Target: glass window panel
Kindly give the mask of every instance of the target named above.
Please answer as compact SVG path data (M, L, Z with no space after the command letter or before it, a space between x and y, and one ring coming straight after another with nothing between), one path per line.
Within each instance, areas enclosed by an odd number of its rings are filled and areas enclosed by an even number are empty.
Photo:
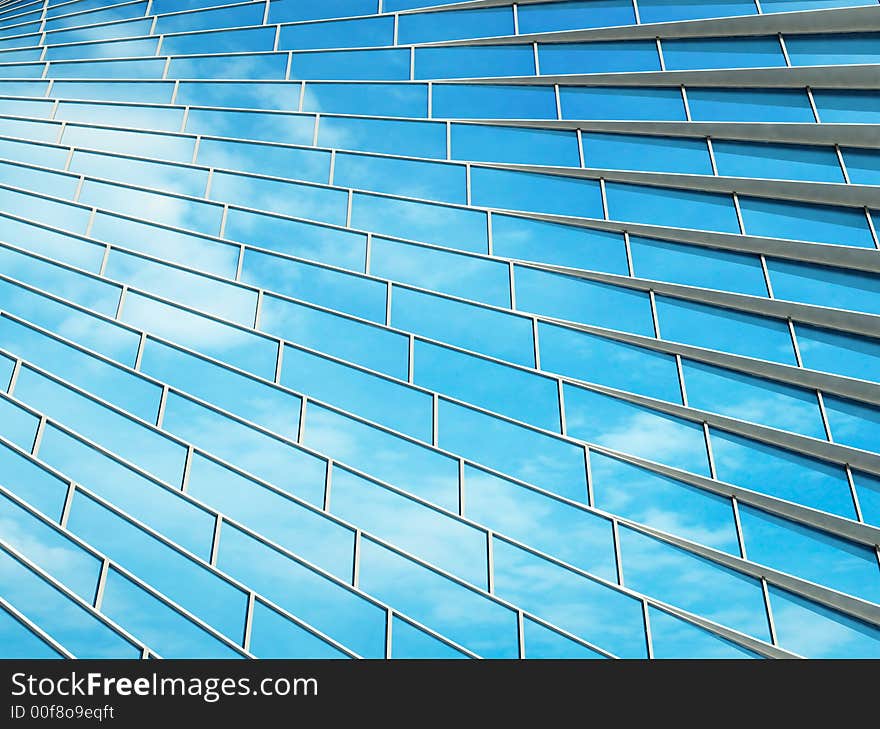
M0 91L5 95L34 96L34 97L45 96L47 86L46 82L27 81L17 80L5 80L0 82Z
M582 447L463 406L441 399L439 403L439 443L440 447L575 501L585 502L587 493L585 453Z
M83 395L23 365L16 384L16 396L47 415L57 419L87 438L92 439L144 468L169 484L176 485L180 483L186 451L183 446L162 436L143 425L118 413Z
M300 84L293 83L215 81L181 81L175 99L176 104L263 110L294 111L298 108ZM216 116L212 121L216 122Z
M301 216L313 220L339 225L345 225L348 196L346 192L341 190L221 172L215 172L212 178L211 197L215 200L253 207L292 216Z
M385 654L385 632L386 610L369 602L350 588L333 582L311 569L287 557L227 524L222 531L217 560L218 568L237 579L316 628L366 658L382 658Z
M662 45L665 68L671 70L755 68L786 66L778 37L760 37L664 39Z
M307 83L303 95L302 110L329 113L407 117L425 117L427 112L427 86L423 84L385 84L368 82L355 84L337 83Z
M685 380L689 406L720 413L732 417L824 440L826 436L815 391L807 390L690 360L684 358L682 365Z
M496 537L493 541L493 553L495 573L495 593L500 597L511 601L526 610L618 656L625 658L646 658L646 643L641 604L638 600L514 546Z
M216 168L231 169L321 183L329 182L330 152L255 144L229 140L207 139L203 138L200 143L197 158L198 163Z
M11 381L11 377L13 372L15 363L13 359L3 354L0 354L0 389L6 391Z
M758 256L631 236L630 241L634 275L638 277L712 289L718 289L756 296L767 297L767 289L760 260Z
M295 347L286 346L282 361L281 384L380 424L426 442L431 442L433 429L432 413L433 399L431 395L391 380L385 379Z
M843 148L842 153L851 182L858 184L880 185L880 153L875 150L852 148Z
M270 17L272 23L313 20L336 16L341 17L371 14L376 12L376 0L334 0L332 10L325 4L317 2L303 2L299 0L276 0L271 5Z
M399 16L397 42L402 44L484 37L514 35L513 12L507 7L469 9L454 11L408 14ZM520 32L527 32L522 30L520 25Z
M656 296L656 302L662 338L688 344L792 365L796 364L790 333L785 321L668 297Z
M555 380L462 352L417 339L414 344L414 383L422 386L551 431L559 431L560 425L557 385Z
M52 220L55 225L78 233L84 233L87 226L89 212L87 208L58 202L26 193L0 188L0 204L3 210L15 210L17 215L34 220Z
M102 612L121 626L138 636L165 658L235 658L240 656L235 651L202 628L180 614L111 567L108 571L102 604Z
M446 159L446 124L425 121L336 117L331 115L321 117L318 133L318 145L323 146L390 154L398 154L429 158Z
M245 241L249 244L284 253L363 272L365 263L366 239L365 235L305 222L285 219L269 215L229 208L224 234L227 239Z
M450 511L457 511L459 503L459 477L457 460L426 447L406 440L318 405L309 403L303 442L307 447L314 448L339 461Z
M213 28L262 25L264 9L244 3L231 7L224 7L194 12L162 16L157 19L153 32L159 34L164 34Z
M852 471L853 480L864 521L875 526L880 526L880 478L869 474L856 471Z
M491 658L514 658L518 657L517 617L515 612L404 557L366 538L361 541L360 574L359 583L362 588L481 656Z
M611 522L603 517L471 466L465 464L465 513L467 517L480 523L495 531L604 579L615 582L617 578Z
M125 38L138 36L149 35L152 24L152 18L135 18L129 20L115 21L98 25L88 25L70 29L50 30L46 33L46 42L55 44L82 41L107 40L118 38Z
M498 256L555 264L589 270L595 270L626 275L628 271L624 241L621 234L516 217L492 214L493 252Z
M534 366L534 355L531 320L504 312L486 309L480 306L420 292L397 286L393 290L391 320L393 326L418 334L526 366Z
M463 204L467 203L465 167L458 165L370 156L341 152L336 155L333 184L358 189L364 189L431 200Z
M249 647L251 653L258 658L313 659L331 659L344 658L348 656L321 638L289 620L257 599L254 604Z
M166 104L170 103L174 88L174 81L132 82L116 81L98 82L57 80L53 85L53 97L61 99L70 99L75 100L132 102ZM176 102L184 103L179 95Z
M126 297L122 319L133 326L140 328L183 345L197 350L266 379L273 379L278 345L272 340L177 308L145 296L129 292Z
M88 603L93 601L101 568L101 561L75 542L58 528L38 519L29 511L14 502L4 494L0 494L0 524L5 542L26 555L32 561ZM16 494L19 490L18 472L22 469L9 462L9 458L3 455L4 479L1 484ZM59 481L59 493L62 497L56 515L46 514L60 519L61 506L66 494L66 483L62 488ZM46 477L37 476L33 468L24 472L39 479ZM24 491L21 495L28 499L29 495ZM16 470L6 470L7 464Z
M586 167L599 168L655 171L712 175L712 170L707 147L705 140L636 135L610 134L595 132L589 132L582 134Z
M3 443L0 447L0 471L2 475L0 484L33 507L55 520L60 519L67 491L67 483ZM0 517L9 528L3 535L12 534L17 530L10 522L6 522L5 515L9 509L13 509L12 504L4 504L7 508ZM7 401L3 400L4 405L7 406ZM25 450L30 451L29 445Z
M597 27L605 27L634 24L635 18L632 4L627 0L576 0L572 2L556 2L525 5L518 7L519 32L523 34Z
M500 307L508 307L510 303L510 290L509 267L504 263L395 241L374 236L371 246L370 273L377 276Z
M863 209L770 200L739 196L745 231L750 235L801 240L813 242L874 248L874 244Z
M22 324L0 316L0 346L11 350L31 363L44 368L141 418L150 421L155 420L161 394L160 387L114 365L97 359L93 356Z
M407 379L409 350L408 336L372 325L266 295L262 301L260 329L275 333L297 343L361 365L403 380Z
M452 124L451 129L451 158L478 161L493 161L526 164L551 165L580 167L577 138L574 132L566 130L536 129L470 124Z
M287 53L265 53L250 55L237 53L230 56L200 56L172 58L168 68L168 74L171 78L244 79L266 79L283 80L287 71Z
M520 86L439 84L433 87L432 114L435 118L474 119L504 118L525 119L557 119L554 89L550 86Z
M44 194L65 198L72 199L75 191L75 176L67 174L46 171L34 168L24 167L15 162L7 163L0 162L0 183L11 185Z
M745 15L753 15L757 12L753 3L748 0L711 0L707 2L703 0L639 0L639 6L641 22L645 23Z
M39 419L36 415L28 412L12 401L0 397L0 435L23 450L30 452L33 445Z
M199 236L176 231L171 229L98 211L93 221L90 234L96 238L123 245L129 249L139 251L165 261L182 264L199 270L234 279L240 250L237 246Z
M769 13L784 12L798 10L809 10L825 8L860 6L873 4L872 0L762 0L762 8L765 13Z
M855 378L876 381L880 379L878 367L880 363L880 343L873 339L841 333L797 323L795 330L804 367Z
M786 46L792 66L854 64L876 64L880 58L880 45L878 45L878 35L874 33L851 33L847 34L812 34L808 35L786 34L785 39Z
M653 653L655 659L732 659L759 658L762 657L736 644L653 606L649 606L649 615Z
M81 493L76 493L73 498L67 528L119 564L124 564L128 570L237 643L243 638L247 600L247 594L142 530Z
M139 369L144 373L251 421L285 436L295 436L300 414L300 398L245 374L239 373L191 353L176 348L148 337L145 344Z
M710 435L718 479L776 497L850 518L856 517L845 472L841 467L711 428Z
M163 59L145 59L143 60L109 60L87 61L57 61L50 64L50 72L53 78L86 79L102 79L106 78L127 79L162 79L165 63Z
M44 60L52 61L109 58L122 58L140 56L151 56L156 55L157 47L157 38L149 39L127 40L59 46L47 46ZM52 66L50 72L54 74L54 66Z
M7 659L60 659L65 657L40 638L4 608L0 608L0 658Z
M600 282L548 272L526 267L515 266L517 309L566 320L626 331L650 337L655 334L648 293Z
M75 151L68 169L73 172L91 176L129 183L197 197L203 197L208 177L208 171L162 163L150 162L108 155Z
M816 122L804 89L776 89L772 90L752 89L743 89L688 88L687 92L689 107L693 121L789 122L802 123Z
M353 227L388 235L441 245L467 251L486 253L488 246L486 213L468 208L457 208L355 192L353 197L350 223Z
M291 445L220 414L172 392L168 395L163 425L164 429L280 488L315 504L323 504L326 462Z
M731 500L635 465L592 451L590 461L594 507L681 537L739 556L740 552Z
M216 235L219 230L222 216L222 206L159 193L146 192L131 188L88 180L82 185L79 201L84 204L99 207L126 215L145 217L156 222L209 235Z
M563 119L610 120L655 120L684 121L686 116L680 89L617 87L560 87L560 101ZM556 118L552 115L547 118Z
M769 592L775 627L781 646L798 654L810 658L880 658L880 632L877 628L770 585Z
M596 181L558 176L476 167L471 170L472 204L512 210L521 210L589 218L603 218L600 188Z
M656 42L648 40L630 40L581 43L539 44L538 49L541 74L569 74L642 71L660 71L660 64Z
M701 425L589 390L566 385L564 389L568 433L574 437L699 474L709 475L706 447Z
M393 44L395 19L391 16L384 16L332 21L294 25L285 25L281 27L278 48L283 49L310 49L352 47L373 47ZM293 6L292 0L281 0L270 5L270 22L277 22L278 9ZM400 43L408 42L401 38Z
M238 137L263 141L293 144L311 144L315 121L312 115L281 114L268 112L204 109L190 109L186 122L186 131L193 133L210 134L226 137Z
M588 333L541 322L538 326L538 336L541 358L541 368L547 371L558 372L567 376L678 403L682 401L677 369L674 356Z
M875 549L847 541L831 534L804 526L743 504L739 508L745 545L749 559L773 568L875 603L880 599L880 573Z
M294 52L291 67L290 78L295 79L320 80L363 80L372 81L395 80L408 80L410 76L410 49L389 49L319 51L309 52Z
M106 259L105 275L109 278L124 282L136 289L144 290L180 303L186 306L205 311L242 326L252 326L256 315L257 292L244 287L191 272L184 269L169 266L113 249Z
M79 344L127 365L134 365L139 341L139 335L110 322L22 288L16 285L0 280L0 302L6 311L63 336L75 338Z
M451 646L395 615L392 624L392 633L391 658L398 659L460 659L468 657Z
M199 454L195 454L192 463L186 492L280 546L293 552L346 581L351 577L355 532L308 508L235 472L222 465Z
M602 654L573 641L557 631L552 630L529 618L523 618L523 646L526 658L535 659L601 659L607 657Z
M274 29L267 27L203 32L189 35L168 35L163 38L161 49L163 55L177 55L201 53L214 53L256 51L273 51L275 33ZM155 6L152 11L156 12Z
M726 194L653 187L612 182L606 184L609 213L610 219L680 228L697 229L739 234L740 228L732 198Z
M850 400L829 395L824 395L824 402L832 435L833 441L852 447L875 452L880 452L880 412L877 408Z
M625 581L628 587L660 600L682 608L765 641L771 641L761 582L756 579L635 531L622 525L619 534Z
M486 536L484 532L392 491L341 468L335 468L333 474L330 508L333 513L374 535L453 574L482 589L487 589L488 562Z
M496 45L492 46L427 47L415 49L414 78L421 79L470 78L478 76L482 78L501 76L530 76L535 74L535 59L533 49L526 45Z
M27 142L22 142L3 139L0 143L0 156L6 159L59 169L65 168L67 152L63 147L48 147L44 145Z
M844 182L842 171L833 148L801 145L756 143L721 140L713 140L713 150L719 175L738 177L749 177L827 182Z
M139 3L127 3L75 14L70 14L48 20L45 24L45 29L49 30L87 25L143 16L147 8L148 3L143 2ZM71 7L67 12L74 12Z
M84 443L49 424L45 429L40 449L40 458L90 490L145 523L203 559L209 559L215 520L214 516L179 497L174 491L165 489Z

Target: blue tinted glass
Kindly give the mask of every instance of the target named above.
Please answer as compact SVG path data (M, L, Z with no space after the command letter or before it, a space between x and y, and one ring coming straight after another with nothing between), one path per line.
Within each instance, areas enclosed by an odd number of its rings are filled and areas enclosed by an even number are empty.
M816 90L813 95L821 121L827 123L876 123L880 117L880 100L877 95L870 92L826 90Z
M656 300L662 338L684 343L792 365L796 365L790 333L787 325L784 321L657 295Z
M538 51L541 71L542 75L555 74L593 73L633 71L651 71L660 70L660 63L655 41L622 41L556 44L539 44Z
M751 235L804 240L814 242L875 248L863 209L778 201L740 196L740 202L745 232Z
M602 218L602 206L599 186L595 181L572 178L484 168L473 168L471 174L472 204L511 210L522 210L590 218Z
M645 336L654 336L654 327L648 293L602 283L518 266L515 268L517 309L561 319L626 331Z
M838 612L775 587L771 585L769 592L776 632L781 646L798 654L810 658L880 658L880 632L877 628L853 619Z
M595 507L647 525L739 556L739 546L730 499L704 491L690 485L591 450L590 456L591 482Z
M513 10L507 7L497 7L445 12L406 14L399 16L397 38L399 43L422 43L426 42L480 37L514 35Z
M328 112L406 117L424 117L427 112L427 87L422 84L393 84L365 83L355 84L333 83L307 83L303 97L302 110L307 111Z
M632 589L701 615L727 626L769 642L770 636L762 589L760 581L626 527L621 527L619 532L625 584Z
M392 628L392 635L391 658L404 659L431 659L435 658L450 659L466 658L466 655L449 645L395 615Z
M775 37L761 37L745 38L732 38L684 39L662 40L662 47L666 70L678 70L724 68L741 68L786 66L779 40Z
M853 479L861 510L864 521L872 525L880 526L880 478L861 472L853 471Z
M30 659L54 659L64 657L59 652L34 633L4 608L0 610L0 653L0 658L7 659L25 658Z
M287 619L258 600L254 604L249 649L257 658L287 658L332 659L344 658L348 656L313 633Z
M853 447L876 452L880 452L880 412L877 408L850 400L826 395L824 401L833 440L839 443Z
M274 141L293 144L310 144L313 138L314 118L310 115L294 115L252 111L219 110L205 109L190 109L186 123L186 130L190 132L230 137L240 137L271 142Z
M462 455L467 458L576 501L585 502L587 492L585 453L582 447L447 401L441 399L439 410L439 447Z
M574 0L576 1L518 5L519 32L523 34L549 31L624 25L635 23L633 7L629 0Z
M25 410L10 400L0 398L0 421L2 425L0 429L0 434L9 441L29 453L34 443L39 417Z
M816 121L804 90L767 90L753 89L741 90L688 88L687 93L689 107L693 121L799 122L808 123Z
M755 256L631 236L630 243L634 275L638 277L708 288L716 288L756 296L767 296L767 290L760 259Z
M678 190L617 183L606 183L610 219L681 228L688 228L733 233L740 233L740 228L732 198L728 195L694 191Z
M719 175L737 177L749 177L829 182L844 182L843 176L837 156L832 148L813 146L764 144L723 140L713 140L713 150Z
M679 89L610 87L561 87L560 98L562 117L566 119L610 120L657 120L682 121L686 119L682 95Z
M394 18L386 16L351 20L329 21L322 23L295 25L286 25L281 27L278 48L285 49L359 47L370 47L388 45L393 42ZM285 8L292 8L295 4L290 0L280 0L270 5L270 22L277 22L280 14L283 18Z
M432 114L435 118L465 119L469 118L484 119L494 118L553 119L557 118L555 94L552 87L538 86L494 86L488 85L470 86L451 84L438 84L433 87Z
M557 372L575 378L678 403L682 402L676 363L673 356L587 333L539 322L538 335L542 369Z
M688 404L692 407L716 412L733 417L821 439L826 437L815 392L686 359L682 364L688 398Z
M564 390L568 431L573 437L707 476L709 471L704 435L701 425L620 400L604 394L567 385Z
M844 468L711 428L710 435L718 479L763 493L850 518L855 518L855 512Z
M342 153L338 153L335 158L334 184L359 189L367 189L382 192L439 201L463 204L467 202L465 169L461 166Z
M795 327L799 347L804 367L860 379L878 381L878 363L880 363L880 343L873 339L840 333L800 324Z
M451 129L451 156L456 159L479 161L494 161L516 163L567 166L580 166L576 134L571 131L521 128L472 124L452 124Z
M850 179L855 184L869 184L876 185L880 184L880 154L875 150L851 148L843 148L842 153Z
M67 489L66 483L10 448L4 444L0 446L0 469L2 473L1 484L31 505L54 519L60 519ZM3 400L4 407L8 409L7 401ZM8 437L4 423L4 437ZM25 450L30 451L30 443Z
M709 0L709 2L699 2L695 0L639 0L640 20L644 23L744 15L754 15L757 11L753 3L748 0Z
M786 47L793 66L851 64L875 64L880 58L880 48L877 34L854 33L837 35L786 35Z
M649 615L653 653L653 657L659 659L711 659L758 658L761 657L736 644L674 616L666 611L649 606Z
M321 19L329 17L339 17L365 15L376 12L376 5L375 0L334 0L332 10L328 8L327 4L297 0L277 0L271 4L270 19L274 23Z
M535 74L535 61L533 49L526 45L500 46L417 48L415 52L415 79L435 79L510 76L526 76Z
M352 50L301 52L293 54L290 78L295 79L322 80L407 80L410 76L410 54L408 49L378 49L376 50Z
M222 168L254 172L261 174L295 178L300 180L327 183L329 179L330 153L311 150L269 146L224 140L204 139L200 141L197 157L199 163L217 168Z
M713 174L707 146L704 140L679 139L666 137L611 134L589 132L582 135L584 149L585 167L596 168L637 170L702 174Z
M322 116L318 131L318 145L391 154L403 154L421 157L446 159L446 124L425 121Z

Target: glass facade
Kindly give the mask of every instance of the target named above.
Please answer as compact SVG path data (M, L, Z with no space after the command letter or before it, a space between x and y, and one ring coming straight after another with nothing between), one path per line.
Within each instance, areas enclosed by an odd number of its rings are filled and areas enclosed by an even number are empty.
M0 657L149 658L880 658L880 152L877 65L880 60L880 8L875 0L565 0L443 2L439 0L72 0L0 1Z

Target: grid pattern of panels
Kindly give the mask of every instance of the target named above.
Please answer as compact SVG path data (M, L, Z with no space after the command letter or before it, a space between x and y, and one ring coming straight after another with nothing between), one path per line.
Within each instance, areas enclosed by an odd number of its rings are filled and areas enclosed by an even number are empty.
M590 658L880 657L880 10L877 0L332 0L6 0L0 6L0 649L1 657Z

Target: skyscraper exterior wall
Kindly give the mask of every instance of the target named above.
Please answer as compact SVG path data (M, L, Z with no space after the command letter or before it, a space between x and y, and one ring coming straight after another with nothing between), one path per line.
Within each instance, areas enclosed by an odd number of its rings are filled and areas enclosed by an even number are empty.
M45 0L6 0L0 6L0 649L2 657L681 658L880 657L880 70L880 6L873 0L472 0L443 5L442 0Z

